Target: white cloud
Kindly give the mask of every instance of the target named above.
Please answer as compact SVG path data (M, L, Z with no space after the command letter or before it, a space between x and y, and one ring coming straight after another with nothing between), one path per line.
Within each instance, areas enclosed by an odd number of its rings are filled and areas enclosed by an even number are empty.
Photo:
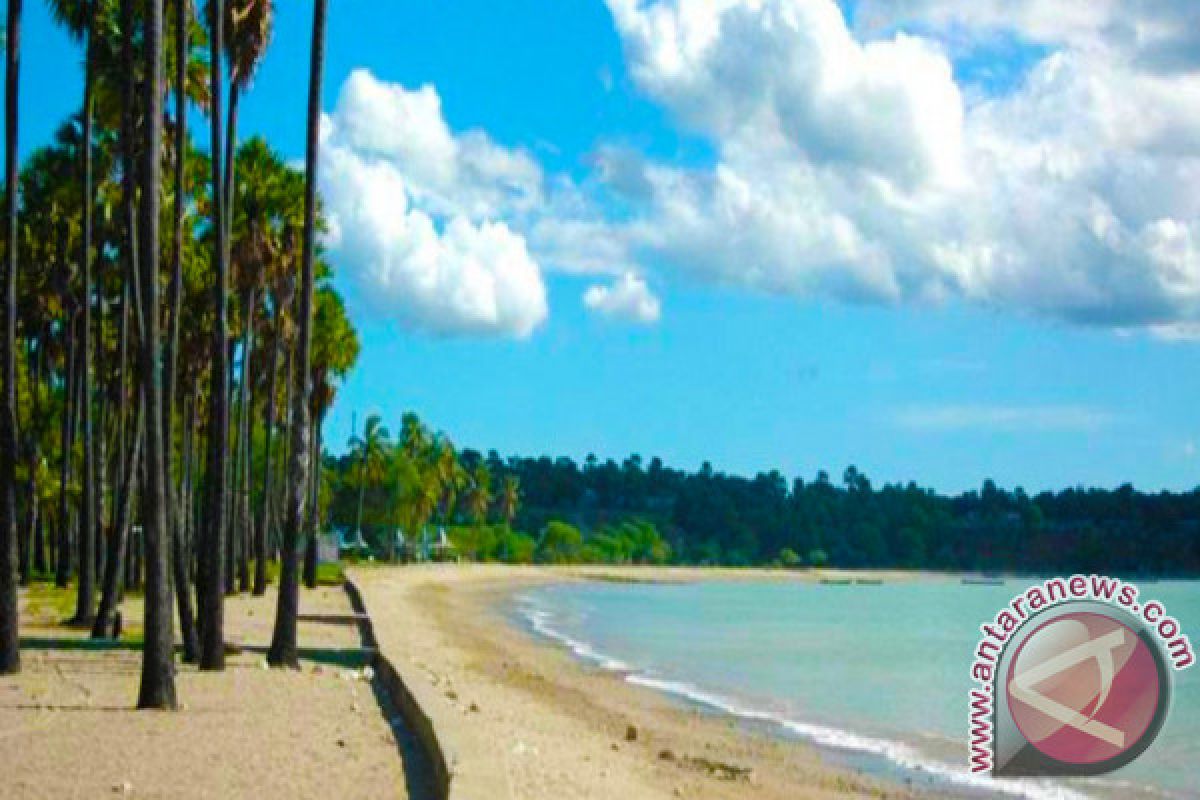
M1088 433L1107 427L1113 422L1113 416L1107 412L1085 406L1013 406L991 405L947 405L900 409L894 414L894 421L900 427L919 432L940 433L976 430L985 433L1010 432L1043 432Z
M661 302L650 289L644 279L632 273L626 273L614 281L611 285L592 285L583 294L583 302L588 309L606 316L640 324L650 324L658 321L661 316Z
M602 151L600 174L638 212L609 233L636 259L708 280L781 293L920 304L949 298L1087 324L1156 331L1200 320L1200 108L1200 59L1168 61L1166 50L1195 35L1195 13L1136 1L1139 18L1115 0L1072 0L1062 3L928 0L868 1L858 6L859 28L870 27L875 38L858 39L834 0L607 0L638 86L714 147L714 164L687 168ZM1018 86L998 97L959 84L943 44L962 34L983 38L1005 30L1053 49ZM922 38L898 31L904 25L927 32Z
M348 272L357 300L376 312L419 330L440 334L528 336L544 321L548 312L543 276L522 235L509 224L541 200L542 173L535 161L523 152L502 149L481 132L453 134L442 117L440 99L432 86L413 90L382 82L360 69L343 84L336 110L322 121L322 191L331 228L327 244Z

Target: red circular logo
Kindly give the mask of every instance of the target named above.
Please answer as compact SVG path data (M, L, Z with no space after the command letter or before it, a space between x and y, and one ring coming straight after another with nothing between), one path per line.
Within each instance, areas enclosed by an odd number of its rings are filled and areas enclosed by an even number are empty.
M1090 765L1115 759L1136 747L1148 733L1164 694L1155 657L1139 635L1122 622L1099 613L1077 612L1061 615L1040 626L1022 642L1009 668L1005 687L1012 718L1025 739L1041 753L1062 763Z

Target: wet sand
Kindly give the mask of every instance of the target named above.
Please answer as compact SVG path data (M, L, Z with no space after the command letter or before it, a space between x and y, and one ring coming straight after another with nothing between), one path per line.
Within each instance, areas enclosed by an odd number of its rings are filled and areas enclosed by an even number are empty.
M563 650L525 633L507 617L511 593L524 587L571 580L675 581L717 577L753 580L815 580L815 574L649 569L558 569L491 566L430 566L350 570L351 577L361 589L381 646L434 721L463 799L532 800L679 798L714 800L930 796L828 763L817 749L801 742L785 741L724 717L689 708L661 694L627 684L620 675L582 665Z

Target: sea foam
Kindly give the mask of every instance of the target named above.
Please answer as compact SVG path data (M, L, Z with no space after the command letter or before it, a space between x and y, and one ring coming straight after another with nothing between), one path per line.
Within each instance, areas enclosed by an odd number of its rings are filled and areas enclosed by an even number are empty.
M904 743L795 719L782 714L753 707L722 694L706 690L687 682L657 676L636 669L624 661L605 654L589 643L565 633L555 625L556 613L541 605L534 596L528 594L517 597L517 607L533 631L544 638L564 646L580 659L607 671L622 673L628 683L677 697L696 705L749 722L777 727L784 733L802 738L824 748L879 757L902 769L984 793L994 793L1033 800L1087 800L1089 796L1078 791L1045 781L1002 779L975 773L924 756L911 746Z

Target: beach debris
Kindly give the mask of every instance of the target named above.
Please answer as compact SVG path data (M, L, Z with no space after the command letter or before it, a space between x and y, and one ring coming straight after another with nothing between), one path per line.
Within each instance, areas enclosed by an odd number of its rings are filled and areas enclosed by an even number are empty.
M538 754L537 748L532 746L527 745L522 741L518 741L514 747L512 752L516 755L522 755L529 754L536 757Z
M659 754L659 759L665 761L674 761L676 757L674 753L669 749L663 749Z
M374 679L375 673L372 667L368 665L364 667L361 672L362 680L365 682L369 682Z
M702 757L695 757L685 756L680 763L684 766L693 770L706 773L719 780L730 781L750 781L753 770L748 767L742 767Z
M627 726L625 737L626 742L636 742L638 738L638 728L631 724Z
M619 746L615 741L611 746L612 751L616 752L620 750Z
M480 711L479 707L476 702L472 702L469 707L469 711L472 713L479 713Z
M344 748L346 747L346 743L344 739L340 738L336 740L337 747Z
M131 794L133 790L132 784L128 781L124 781L118 784L115 784L112 788L113 793L118 794Z
M351 710L356 714L360 712L360 706L358 702L354 701L351 705Z

